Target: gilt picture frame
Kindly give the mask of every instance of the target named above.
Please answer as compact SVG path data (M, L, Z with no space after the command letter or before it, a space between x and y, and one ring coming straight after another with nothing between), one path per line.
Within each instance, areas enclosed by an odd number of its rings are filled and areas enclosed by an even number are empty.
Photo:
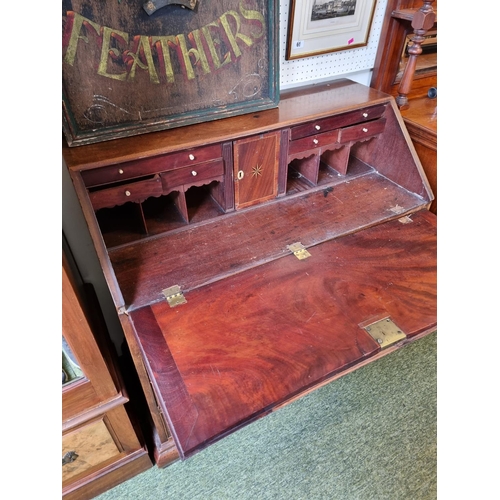
M376 4L376 0L290 0L289 23L287 38L286 60L292 60L362 47L367 45Z

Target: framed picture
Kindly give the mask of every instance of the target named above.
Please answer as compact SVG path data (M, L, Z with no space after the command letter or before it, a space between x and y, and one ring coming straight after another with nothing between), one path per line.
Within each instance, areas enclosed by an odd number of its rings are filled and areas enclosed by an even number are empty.
M286 59L290 60L318 55L365 46L367 45L371 25L376 2L376 0L290 0L290 10L289 27L287 43Z
M276 107L279 101L279 47L276 42L279 34L278 11L280 0L109 0L62 0L62 23L63 129L69 146L83 145L238 115Z

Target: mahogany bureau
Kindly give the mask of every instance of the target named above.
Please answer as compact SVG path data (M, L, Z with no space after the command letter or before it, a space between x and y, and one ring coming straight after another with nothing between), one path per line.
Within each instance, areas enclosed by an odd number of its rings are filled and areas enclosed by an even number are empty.
M187 458L227 434L326 383L436 330L436 218L428 209L434 197L393 97L345 79L283 92L278 108L139 136L71 148L63 144L63 152L151 412L156 462L161 467L178 458Z

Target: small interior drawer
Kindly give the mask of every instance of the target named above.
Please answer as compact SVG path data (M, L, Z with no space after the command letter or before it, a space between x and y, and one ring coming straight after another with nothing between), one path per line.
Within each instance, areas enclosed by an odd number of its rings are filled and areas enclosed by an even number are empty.
M168 171L160 174L163 189L165 194L166 194L174 188L178 186L189 184L195 184L201 181L219 177L224 174L224 167L223 160L220 159L215 161L197 164L192 166Z
M90 192L89 195L94 211L106 207L112 207L123 204L127 202L141 202L152 196L159 196L163 193L160 175L155 175L153 178L126 184Z
M104 420L99 420L69 432L62 437L62 476L63 484L73 478L94 468L119 455L120 451L105 423Z
M338 143L339 133L338 129L333 131L327 132L320 134L316 134L312 136L306 137L298 140L292 141L289 144L288 154L291 155L304 151L306 151L332 144Z
M202 147L164 155L132 161L105 167L82 171L81 175L87 188L109 183L117 182L147 175L156 174L166 170L171 170L188 166L220 158L222 154L222 149L220 144L214 144Z
M369 107L361 108L354 111L331 117L310 122L290 128L290 140L292 141L319 133L324 132L357 123L361 123L381 117L385 110L386 104Z
M381 133L384 129L385 125L385 120L384 118L368 123L359 124L351 127L345 128L340 130L339 138L339 142L344 143L352 141L357 141L365 139Z

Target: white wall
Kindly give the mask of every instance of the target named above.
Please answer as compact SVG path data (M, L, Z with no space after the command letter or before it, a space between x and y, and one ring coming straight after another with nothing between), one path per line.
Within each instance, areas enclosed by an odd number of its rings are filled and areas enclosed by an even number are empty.
M387 0L378 0L376 5L367 46L349 50L334 52L319 56L285 61L287 34L287 27L291 0L280 0L280 88L284 89L338 78L347 77L362 84L369 85L371 78L371 71L375 61Z
M287 61L285 59L290 0L280 0L280 88L285 89L346 77L363 84L369 85L378 45L387 0L378 0L375 10L367 46L318 56ZM121 327L116 315L113 303L108 290L78 201L66 166L63 160L62 187L62 228L77 262L84 280L93 284L101 304L111 337L119 352L123 337Z

